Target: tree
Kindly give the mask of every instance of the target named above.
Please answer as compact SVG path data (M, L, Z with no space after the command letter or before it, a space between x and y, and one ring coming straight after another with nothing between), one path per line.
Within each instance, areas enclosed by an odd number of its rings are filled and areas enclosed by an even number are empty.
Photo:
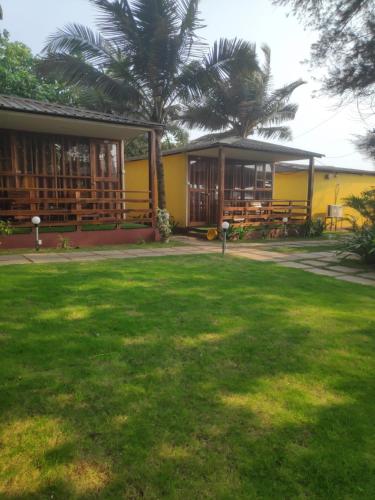
M311 47L311 64L318 68L326 66L328 71L322 82L322 90L329 95L350 99L366 100L373 115L373 96L375 88L375 0L273 0L276 5L290 5L294 14L305 24L318 32L318 39ZM359 149L371 157L375 158L374 144L375 140L375 132L371 130L357 142Z
M79 24L68 25L51 36L45 49L46 55L40 69L45 74L51 74L68 83L77 85L85 89L94 89L105 97L113 112L121 113L166 125L176 119L181 100L199 91L199 82L207 77L208 72L220 72L221 61L225 61L237 45L225 47L215 60L205 59L203 64L199 63L205 46L195 33L202 27L198 9L199 0L139 0L132 2L125 0L89 0L101 11L97 22L102 33L98 34ZM161 156L161 146L163 131L156 133L156 148L159 201L160 208L165 208L164 172Z
M76 97L71 89L64 86L55 81L52 81L38 75L36 70L37 60L27 46L19 42L11 42L8 31L3 31L0 35L0 93L5 94L48 101L57 102L64 104L74 104L76 101Z
M361 97L373 94L375 81L375 39L375 0L273 0L275 4L284 5L290 5L293 13L307 25L319 33L318 40L311 46L311 55L312 63L319 67L328 66L328 74L323 81L323 89L331 95L347 95Z
M176 126L177 127L170 126L168 132L164 134L161 144L161 150L167 150L180 147L186 145L189 141L189 136L187 132ZM138 136L131 140L125 144L125 149L126 157L130 158L140 156L147 156L148 152L148 141L147 136Z
M281 124L294 118L298 107L289 101L294 90L305 82L298 80L278 89L272 89L271 60L270 49L266 46L261 47L264 57L264 65L260 64L257 57L255 45L248 44L244 50L230 61L226 67L226 72L222 74L220 78L213 78L208 80L199 100L187 106L181 120L192 126L222 133L214 135L222 137L235 136L245 138L252 134L256 133L267 138L290 139L291 135L290 128ZM223 44L231 42L223 40L215 44L216 50Z

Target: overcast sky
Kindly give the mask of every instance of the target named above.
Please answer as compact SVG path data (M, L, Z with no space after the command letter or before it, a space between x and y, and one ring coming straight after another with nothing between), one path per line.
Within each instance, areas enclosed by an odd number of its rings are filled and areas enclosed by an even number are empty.
M366 131L366 119L354 104L343 107L337 107L337 102L325 97L311 98L313 90L318 88L308 67L300 62L308 58L310 45L314 38L314 34L304 30L295 18L288 15L287 9L273 6L270 0L201 0L202 17L207 25L202 34L210 44L216 39L222 37L232 38L237 37L246 39L260 45L265 42L271 47L274 82L277 87L301 77L309 82L295 91L293 101L300 104L296 119L291 124L294 139L289 145L325 154L326 158L322 159L319 163L354 168L375 169L375 165L356 151L352 141L355 136ZM40 53L49 34L68 23L77 22L95 28L95 20L96 10L88 0L1 0L4 13L4 20L0 22L0 27L9 30L12 40L19 40L30 46L35 54ZM196 137L200 132L192 131L191 137Z

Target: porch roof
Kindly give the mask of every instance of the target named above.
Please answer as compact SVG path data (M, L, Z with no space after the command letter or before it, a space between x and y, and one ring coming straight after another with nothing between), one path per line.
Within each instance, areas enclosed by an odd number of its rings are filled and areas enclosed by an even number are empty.
M221 139L213 137L212 139L206 138L199 140L193 141L185 146L165 151L161 154L165 156L181 153L193 153L199 156L213 157L217 157L219 148L223 148L227 158L242 160L255 161L275 162L302 159L309 159L315 157L323 157L323 154L299 149L257 140L232 137Z
M52 103L0 94L0 128L37 132L52 133L102 138L115 139L120 139L130 138L151 130L163 127L159 124L138 120L115 114L103 113L82 108L78 108Z
M316 171L321 172L335 174L342 173L346 174L361 175L369 175L375 176L375 170L356 169L354 168L339 167L327 165L316 165L315 168ZM295 172L299 172L308 171L309 166L305 164L281 163L275 164L276 172L284 173Z

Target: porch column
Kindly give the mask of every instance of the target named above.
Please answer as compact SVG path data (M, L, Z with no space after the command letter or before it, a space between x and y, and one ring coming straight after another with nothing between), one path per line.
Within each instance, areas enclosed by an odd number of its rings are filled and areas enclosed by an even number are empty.
M218 156L218 207L217 222L218 230L220 231L223 220L224 204L224 193L225 171L225 155L224 150L220 146Z
M312 208L314 189L314 184L315 168L314 157L311 157L309 161L308 178L307 199L308 206L307 215L308 219L311 219L312 215Z
M155 131L153 130L148 133L149 167L149 179L150 201L150 206L152 213L152 226L155 230L157 223L158 194L157 187L156 161L156 148Z

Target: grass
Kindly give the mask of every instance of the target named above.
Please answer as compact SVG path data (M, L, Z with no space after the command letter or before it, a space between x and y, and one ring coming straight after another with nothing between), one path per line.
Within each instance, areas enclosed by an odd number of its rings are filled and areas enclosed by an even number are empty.
M300 242L304 244L308 244L317 245L320 241L323 246L326 242L328 246L328 244L334 242L340 242L351 233L347 231L339 232L331 232L325 231L321 236L308 238L300 237L276 238L263 238L243 239L239 240L231 241L231 243L244 244L261 243L266 245L273 244L277 244L279 241L281 244L296 243Z
M275 246L270 246L263 249L266 251L278 252L286 254L301 253L313 253L323 251L335 251L341 249L343 245L327 244L318 245L302 246L295 245L289 247L287 243L285 245Z
M45 248L41 247L39 251L40 254L57 253L82 252L105 250L117 250L140 249L162 248L171 247L176 247L185 246L185 243L178 241L171 241L167 243L155 242L144 242L129 244L101 245L86 247L80 247L65 249L59 247L57 248ZM0 255L9 255L20 254L35 253L35 249L33 248L6 249L2 250L0 246Z
M273 265L228 257L194 256L51 265L11 266L1 269L0 314L0 444L0 497L5 499L168 498L262 499L289 498L371 499L375 490L375 454L374 313L375 289Z

